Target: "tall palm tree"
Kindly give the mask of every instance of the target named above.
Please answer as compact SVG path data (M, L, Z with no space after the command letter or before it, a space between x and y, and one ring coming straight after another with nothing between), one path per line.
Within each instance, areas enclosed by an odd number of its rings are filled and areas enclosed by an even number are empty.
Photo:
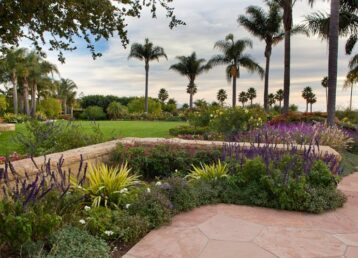
M275 97L275 101L276 99L279 103L279 107L281 111L282 106L282 102L284 99L284 90L280 89L276 92Z
M149 65L150 61L156 60L159 62L160 57L163 57L167 59L167 56L163 48L159 46L156 46L146 38L145 41L144 45L137 43L132 44L129 56L128 58L135 58L145 62L145 113L148 113L148 89L149 69Z
M247 16L243 15L239 16L238 21L240 24L252 34L261 40L265 41L266 45L264 54L266 59L265 75L264 90L264 107L267 112L269 106L268 103L269 79L270 61L272 51L272 47L277 44L284 39L284 33L282 29L282 19L283 19L280 7L277 3L271 2L267 2L269 10L267 12L260 7L254 6L249 6L246 11Z
M233 90L232 101L232 106L235 107L236 103L237 78L240 78L240 67L244 68L251 73L256 72L263 78L264 70L252 59L250 55L244 53L247 48L252 48L252 41L247 39L235 41L232 33L226 36L225 40L221 40L216 42L214 48L216 48L222 52L222 54L213 57L209 62L210 65L227 65L226 72L228 80L232 79L232 86Z
M257 94L255 88L252 88L252 87L248 89L247 94L248 99L249 99L252 107L253 104L253 98L254 100L257 96Z
M227 98L227 94L225 90L223 89L219 89L218 93L217 94L217 99L220 103L220 104L223 108L224 104L224 103Z
M304 100L305 98L306 104L306 112L308 112L308 109L310 98L314 97L313 96L312 88L308 86L307 88L306 86L302 92L302 96Z
M58 85L57 93L57 97L61 99L63 104L64 114L66 115L68 110L67 105L70 102L74 100L76 93L77 85L72 80L68 79L61 79L60 83Z
M18 112L18 80L19 70L20 66L25 58L26 53L26 49L24 48L20 48L18 49L10 49L6 51L3 57L1 57L0 62L0 69L2 73L5 73L5 76L11 81L13 88L12 94L13 96L13 105L14 113L17 114Z
M189 56L179 56L176 58L180 61L178 63L171 66L170 69L175 71L182 75L187 77L189 81L189 83L187 87L187 93L190 94L190 97L189 106L191 110L193 106L193 95L197 92L197 88L195 84L195 79L196 81L197 76L211 69L211 65L206 63L206 59L198 59L196 53L194 52Z
M245 107L245 103L249 100L248 97L247 92L242 91L242 93L241 91L238 98L239 102L241 102L243 107Z

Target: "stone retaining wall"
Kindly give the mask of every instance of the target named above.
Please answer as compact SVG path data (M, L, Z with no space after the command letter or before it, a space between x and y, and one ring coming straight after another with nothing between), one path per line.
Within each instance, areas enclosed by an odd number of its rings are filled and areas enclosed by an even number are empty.
M64 160L62 168L65 170L71 169L71 171L78 171L81 157L82 154L83 161L92 163L95 162L104 161L109 158L110 153L116 148L117 144L130 145L144 145L167 144L184 145L203 148L221 147L224 142L216 141L200 141L186 140L174 138L175 139L153 138L125 138L116 140L70 150L60 153L56 153L48 155L46 157L37 157L33 159L39 167L44 164L45 159L50 161L51 166L55 168L61 156ZM25 171L30 176L35 174L38 170L31 159L23 159L12 163L13 166L18 174L25 177ZM333 154L340 159L341 157L339 153L330 147L325 146L321 146L316 151L323 155L327 153L329 154ZM244 147L249 147L252 143L234 143ZM276 148L281 149L287 149L287 145L275 145ZM308 146L296 146L300 149ZM4 167L4 165L0 165L0 169Z

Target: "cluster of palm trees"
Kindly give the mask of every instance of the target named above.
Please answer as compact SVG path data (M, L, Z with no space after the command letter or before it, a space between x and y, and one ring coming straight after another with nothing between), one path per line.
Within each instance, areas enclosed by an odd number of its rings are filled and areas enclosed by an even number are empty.
M54 78L54 74L59 74L57 66L45 60L45 54L34 51L29 51L24 48L18 48L16 49L10 49L0 57L0 82L6 85L9 84L13 87L7 91L7 95L13 99L13 110L15 114L22 113L29 115L35 116L37 110L37 106L41 99L51 97L55 97L61 100L63 104L65 115L68 110L68 104L71 106L75 102L76 94L75 90L77 87L73 81L67 79L55 80Z
M313 104L317 102L317 98L315 94L313 92L312 88L308 86L307 88L306 86L302 92L302 96L303 98L306 102L306 112L308 112L308 108L310 104L310 112L312 112L312 108Z
M296 1L292 0L273 0L267 2L267 11L260 7L254 6L249 6L246 11L246 15L240 15L237 22L256 37L266 43L264 54L266 61L265 70L246 53L247 48L252 48L252 41L248 39L235 40L234 35L229 33L224 40L217 41L213 47L222 53L215 56L208 61L197 57L195 52L188 56L180 56L176 58L180 61L169 68L188 78L187 92L190 96L190 109L193 105L193 96L197 92L196 77L217 65L226 65L226 71L227 79L232 81L232 107L236 106L237 93L237 79L240 78L242 68L252 73L257 73L264 79L264 107L267 111L276 101L283 102L283 112L288 112L290 95L290 75L291 35L301 33L308 35L310 30L313 34L318 34L329 39L329 63L328 76L326 81L327 99L328 123L334 124L337 75L338 32L345 36L350 35L346 48L347 55L351 53L357 40L358 22L357 14L358 6L355 0L331 0L331 16L318 13L306 16L306 25L294 26L292 17L293 7ZM275 94L269 94L269 83L270 61L273 46L284 40L285 45L284 50L284 88ZM163 48L154 46L147 38L144 45L133 43L129 58L134 57L145 61L146 79L146 100L148 93L148 79L149 61L157 60L161 57L167 58ZM358 82L358 57L356 54L349 63L350 71L347 76L345 87L353 87L353 84ZM225 91L219 90L217 97L221 105L228 96ZM242 91L239 95L240 102L245 103L246 93ZM311 5L314 0L308 0ZM339 23L339 19L344 21ZM342 2L341 8L339 2Z
M254 100L257 96L256 90L255 89L251 87L246 92L244 91L240 92L238 100L241 102L243 107L244 107L246 102L250 101L250 104L252 107L253 103L253 98Z

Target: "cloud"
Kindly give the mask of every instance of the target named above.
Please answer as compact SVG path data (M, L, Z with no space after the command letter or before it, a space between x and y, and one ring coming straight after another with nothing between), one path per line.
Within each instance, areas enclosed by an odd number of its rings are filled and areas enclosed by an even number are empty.
M160 88L165 87L169 92L170 96L176 98L180 104L188 102L189 97L186 91L187 79L168 69L170 65L176 62L175 57L179 55L189 55L195 50L199 56L208 59L218 52L213 47L214 42L223 38L229 33L234 33L236 38L252 38L255 47L247 52L264 67L264 44L253 37L237 24L236 20L239 14L244 14L247 6L252 5L264 6L263 1L211 0L178 0L173 4L176 8L176 15L185 21L187 25L170 30L168 26L169 20L165 17L165 13L159 12L158 19L152 19L147 9L140 19L128 18L128 29L131 42L143 42L146 36L157 45L164 47L168 55L168 61L164 59L151 63L149 80L150 86L150 96L156 97ZM85 51L83 45L80 51L67 53L65 65L58 64L56 53L49 53L49 59L57 64L61 72L62 77L73 79L79 86L79 92L86 94L111 94L121 96L133 96L144 95L144 64L137 60L127 60L129 49L123 49L119 38L112 38L106 43L101 42L100 48L104 50L102 57L96 60L92 60L90 53ZM302 110L306 106L301 96L301 91L306 86L312 86L318 97L318 102L313 109L325 109L325 92L320 83L322 79L327 73L328 48L327 42L314 37L308 38L302 35L292 37L292 46L291 83L292 89L291 102L299 105ZM197 80L198 92L195 99L204 98L210 101L215 100L217 90L224 87L231 95L231 85L227 83L223 67L217 67L206 74L201 75ZM273 49L270 80L270 92L283 87L283 42ZM349 93L341 90L349 58L343 53L345 40L341 38L339 57L339 79L337 93L337 106L347 106ZM238 91L245 90L249 87L255 87L258 92L257 102L262 102L263 82L258 75L254 75L243 72L238 84ZM298 1L294 9L294 22L298 23L303 20L303 16L315 10L329 12L329 2L318 2L313 9L304 1ZM357 93L354 97L357 104Z

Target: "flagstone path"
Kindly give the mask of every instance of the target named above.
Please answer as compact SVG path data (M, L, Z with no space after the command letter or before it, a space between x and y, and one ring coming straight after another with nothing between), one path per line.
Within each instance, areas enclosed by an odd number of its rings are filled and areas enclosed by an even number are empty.
M347 195L348 200L344 207L337 210L319 215L274 210L263 208L219 204L219 205L201 207L189 212L178 215L173 219L171 225L152 231L129 251L123 258L267 258L358 258L358 172L344 178L338 187Z

